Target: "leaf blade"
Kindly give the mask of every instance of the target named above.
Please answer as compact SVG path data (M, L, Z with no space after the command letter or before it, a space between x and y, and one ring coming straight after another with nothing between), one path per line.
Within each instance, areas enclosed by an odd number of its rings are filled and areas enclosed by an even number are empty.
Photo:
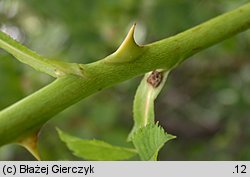
M62 141L66 143L67 147L73 152L75 156L88 160L108 160L106 161L115 160L123 160L131 158L137 154L136 150L134 149L116 146L111 145L105 142L97 140L88 140L80 139L76 137L74 137L66 133L61 130L57 129L59 136Z
M167 141L168 141L175 138L175 136L165 133L163 128L159 126L158 127L158 123L156 124L149 124L146 126L141 128L133 135L132 140L133 143L138 152L141 159L144 160L157 160L157 156L159 151Z

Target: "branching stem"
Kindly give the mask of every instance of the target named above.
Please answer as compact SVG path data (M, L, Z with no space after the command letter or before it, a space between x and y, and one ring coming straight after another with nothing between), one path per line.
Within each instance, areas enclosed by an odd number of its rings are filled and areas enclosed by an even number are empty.
M225 39L250 28L250 3L249 3L237 9L213 19L177 35L151 44L140 47L133 42L133 36L129 34L119 51L97 62L84 65L77 65L77 70L81 71L82 75L74 72L67 72L47 86L18 102L0 112L0 145L15 142L36 132L47 121L52 117L71 105L92 94L100 90L142 74L160 68L170 70L189 57L200 51ZM8 50L2 46L0 46L17 57L19 57L12 50ZM49 75L54 73L47 72Z

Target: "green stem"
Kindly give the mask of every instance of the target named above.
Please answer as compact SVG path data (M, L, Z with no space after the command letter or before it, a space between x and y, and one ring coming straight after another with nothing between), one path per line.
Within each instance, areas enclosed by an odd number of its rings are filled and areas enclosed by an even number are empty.
M83 76L74 73L63 75L52 83L33 94L7 108L0 112L0 145L16 141L26 137L35 132L47 121L52 117L66 108L91 94L120 82L130 79L138 75L160 68L168 70L176 66L181 62L190 56L229 37L248 29L250 26L250 4L248 4L193 28L177 35L148 45L141 47L134 45L132 36L133 34L133 28L124 42L117 52L97 62L85 65L78 65Z
M154 102L160 92L165 84L166 81L169 73L169 71L164 71L160 69L159 69L152 72L146 73L140 84L137 89L134 100L133 107L133 114L134 124L132 130L128 136L128 140L129 142L132 138L135 132L137 132L140 128L144 127L149 124L154 124L155 122L154 106Z

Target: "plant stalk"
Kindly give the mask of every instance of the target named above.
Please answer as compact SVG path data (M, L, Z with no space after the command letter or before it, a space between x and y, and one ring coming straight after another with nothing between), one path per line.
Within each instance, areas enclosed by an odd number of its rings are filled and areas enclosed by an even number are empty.
M249 3L237 9L208 21L204 23L179 34L157 42L140 47L133 44L133 32L126 38L126 42L122 46L119 51L99 61L84 65L78 65L82 71L83 76L68 74L60 77L50 84L38 91L18 102L5 109L0 112L0 145L18 141L36 132L50 119L55 115L77 102L88 96L97 92L100 90L142 74L160 68L169 70L176 66L189 57L206 48L248 29L250 26L250 3Z

